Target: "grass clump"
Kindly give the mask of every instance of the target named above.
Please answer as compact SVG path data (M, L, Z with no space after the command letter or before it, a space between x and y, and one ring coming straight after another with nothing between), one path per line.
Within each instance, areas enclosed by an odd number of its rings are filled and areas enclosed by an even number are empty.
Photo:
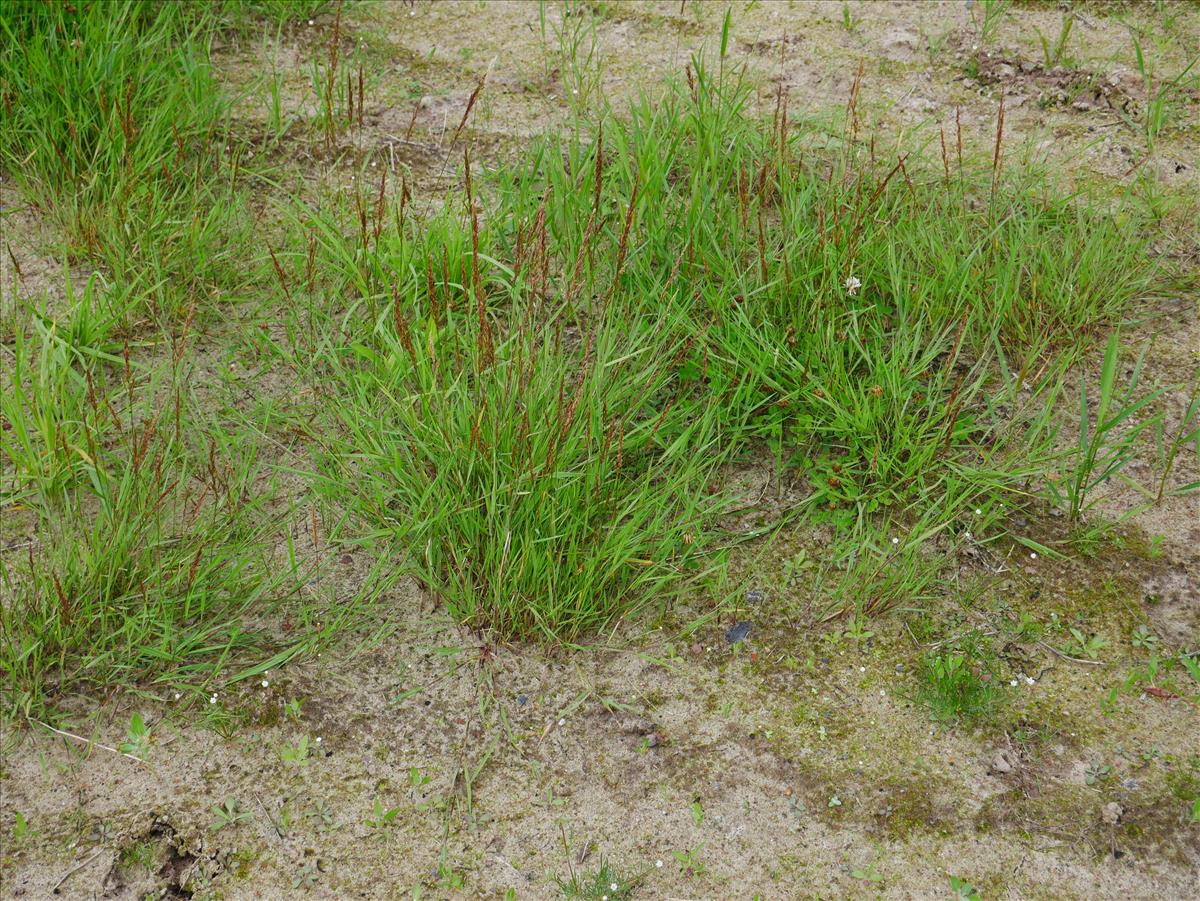
M169 376L131 363L127 348L115 357L96 345L77 343L84 336L40 323L37 341L18 331L13 347L0 350L15 381L5 385L3 413L7 425L0 446L7 463L0 489L0 516L22 529L27 540L0 557L0 659L6 711L30 715L77 688L153 683L198 684L213 678L234 653L244 651L259 642L242 620L247 611L288 584L288 571L270 574L263 560L267 522L262 509L267 500L253 444L230 436L189 413L181 337Z
M113 281L143 298L127 311L127 323L180 315L201 289L230 274L239 214L244 213L233 184L236 164L227 152L226 105L209 61L209 44L216 22L213 6L121 0L114 2L42 3L17 0L0 8L0 106L0 164L30 203L58 227L71 255L84 256L100 264ZM224 163L229 179L217 178Z
M917 676L919 682L913 697L917 702L928 708L933 718L941 722L961 721L974 723L992 718L1002 697L990 673L986 671L981 662L965 652L951 650L943 653L924 654Z
M748 88L729 70L715 76L695 60L686 84L633 106L627 119L604 118L591 134L548 138L520 165L496 171L477 195L465 166L465 203L449 197L442 214L420 222L408 216L407 187L354 190L348 230L329 214L307 216L303 273L277 268L284 290L320 284L353 304L336 322L314 306L305 325L327 324L310 357L339 405L353 469L326 482L349 481L368 530L409 542L417 574L465 621L511 634L571 637L607 621L646 589L667 587L682 536L696 538L698 463L769 447L778 473L809 486L797 512L811 522L830 521L864 547L847 551L841 596L861 611L883 612L937 576L932 539L974 527L974 510L1026 497L1052 464L1053 412L1066 368L1088 341L1155 283L1135 222L1115 220L1082 194L1061 196L1046 176L1007 177L999 160L979 169L947 150L938 167L907 157L883 161L855 141L853 119L841 141L791 120L782 102L766 125L750 110ZM613 431L624 439L621 479L613 479ZM596 485L618 494L598 504ZM615 574L634 559L644 572ZM346 342L348 328L371 338Z
M464 623L509 635L570 642L653 599L664 600L698 570L705 527L715 505L705 494L719 456L714 416L681 393L671 360L683 349L667 330L616 312L594 323L586 334L573 333L536 309L515 273L495 265L486 272L491 291L504 287L511 297L502 314L485 309L481 285L474 305L445 303L441 319L427 301L424 279L409 283L423 295L417 305L395 297L391 315L379 318L372 336L332 359L334 381L345 387L340 418L346 441L333 446L324 486L364 518L371 533L410 548L414 574Z
M587 874L575 872L572 866L569 878L556 877L556 882L563 899L578 899L578 901L625 901L633 897L633 893L643 880L643 876L624 876L605 858L601 857L595 871Z

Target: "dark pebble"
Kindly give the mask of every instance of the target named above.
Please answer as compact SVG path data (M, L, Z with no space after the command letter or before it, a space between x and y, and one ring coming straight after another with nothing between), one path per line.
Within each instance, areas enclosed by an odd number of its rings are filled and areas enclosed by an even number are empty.
M525 694L519 694L516 699L519 706L523 706L527 704L528 699Z
M726 631L725 636L726 641L731 644L736 644L746 639L750 632L752 624L748 621L742 621L731 627Z

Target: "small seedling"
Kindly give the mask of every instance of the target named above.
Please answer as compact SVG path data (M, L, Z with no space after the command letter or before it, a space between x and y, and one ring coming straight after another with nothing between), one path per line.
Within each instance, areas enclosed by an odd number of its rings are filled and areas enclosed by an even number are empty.
M865 867L861 868L857 868L851 871L851 877L855 879L875 883L883 883L883 877L876 869L875 862L871 862Z
M692 804L690 808L692 818L695 825L698 826L702 825L705 816L703 808L699 800L695 800Z
M236 800L232 798L227 798L222 805L214 806L211 811L213 818L210 830L215 833L226 827L250 819L250 814L240 809Z
M1112 767L1109 765L1094 765L1088 767L1085 772L1085 781L1087 785L1094 785L1106 782L1112 777Z
M15 820L12 830L12 835L14 842L20 842L29 835L29 827L28 822L24 815L18 811L14 812Z
M1145 624L1138 626L1131 636L1131 642L1134 647L1141 648L1148 651L1153 651L1159 642L1159 638L1151 632Z
M307 765L309 754L309 740L307 735L302 735L295 745L284 746L279 752L280 759L284 762L302 766Z
M332 812L326 803L321 798L314 798L312 801L312 810L308 813L309 818L316 820L316 828L318 832L322 832L333 831L337 828L335 824Z
M312 887L318 881L320 872L315 861L309 861L297 871L292 880L292 889Z
M1193 656L1186 654L1182 654L1177 658L1183 666L1195 681L1200 685L1200 661L1197 661Z
M126 740L119 745L121 752L145 759L152 738L150 730L140 713L134 713L131 718Z
M845 30L849 32L853 32L857 24L852 14L848 3L844 2L842 8L842 24Z
M1035 28L1042 46L1045 64L1046 68L1055 68L1063 59L1065 50L1074 22L1074 15L1069 12L1063 18L1058 37L1052 42L1047 39L1040 29Z
M982 901L981 897L977 889L969 881L957 876L950 876L950 885L953 901Z
M857 645L874 636L874 631L866 628L866 621L864 617L858 616L854 616L849 621L845 636L853 641Z
M1098 635L1086 636L1079 628L1071 627L1070 632L1076 647L1081 653L1089 659L1097 659L1101 650L1108 646L1109 642Z
M288 701L284 706L284 712L287 717L291 719L297 720L301 717L302 703L300 699L296 698Z
M681 873L688 877L696 877L702 875L705 871L705 866L699 856L703 849L703 845L696 848L680 851L673 851L672 855L679 864Z
M789 586L799 581L804 574L814 569L815 563L805 550L801 549L797 554L784 562L783 571L785 581Z
M367 827L375 831L378 838L383 839L383 830L395 821L400 811L398 807L385 809L381 801L376 798L372 814L367 817L364 822Z

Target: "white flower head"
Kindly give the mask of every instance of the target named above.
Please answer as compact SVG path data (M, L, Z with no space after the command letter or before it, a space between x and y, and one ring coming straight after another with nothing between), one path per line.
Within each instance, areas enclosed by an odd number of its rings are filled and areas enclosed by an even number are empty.
M1034 552L1030 552L1030 559L1032 560L1036 560L1038 555Z
M655 867L658 868L662 868L663 866L663 862L661 859L657 859L655 863Z
M1015 687L1018 685L1018 681L1016 679L1012 679L1011 681L1010 679L1010 685L1011 687Z
M614 891L618 890L618 884L614 882L610 884L610 889Z
M845 286L847 293L851 296L855 296L862 284L859 278L852 275L846 279Z
M261 684L263 688L268 688L269 686L269 681L265 679L263 680L262 680Z

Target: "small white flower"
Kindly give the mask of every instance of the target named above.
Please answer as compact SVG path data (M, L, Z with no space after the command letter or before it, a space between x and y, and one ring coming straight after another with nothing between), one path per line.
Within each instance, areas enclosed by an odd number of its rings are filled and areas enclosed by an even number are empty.
M315 22L313 19L309 19L308 21L308 25L311 26L312 26L316 23Z
M982 515L982 509L980 508L976 508L975 511L975 515Z
M663 862L660 858L658 861L657 859L655 864L656 868L662 868L663 866Z
M318 736L317 738L316 736L315 743L319 745L322 741L322 737Z
M852 275L846 279L845 286L847 293L851 296L855 296L862 284L860 280Z
M558 722L559 727L565 726L566 722L565 718L561 718Z
M897 537L893 537L892 542L893 545L897 545L899 542L899 538Z
M1038 555L1034 552L1030 552L1030 559L1035 560L1036 560Z
M216 704L217 702L217 695L214 694L210 696L209 701L210 704Z
M608 895L603 895L601 901L608 901Z
M1034 685L1035 683L1035 679L1031 677L1026 676L1026 683L1029 685Z
M1016 679L1012 679L1011 681L1010 679L1010 685L1011 687L1015 687L1018 685L1018 681Z
M971 539L972 535L969 531L968 531L964 533L967 539Z
M865 673L866 669L865 666L860 666L859 669L860 673Z
M610 884L610 889L614 891L618 890L618 884L614 882Z
M263 688L268 688L269 686L269 681L265 679L263 680L262 680L261 684Z
M175 691L174 696L174 700L178 701L179 700L181 699L181 693Z

